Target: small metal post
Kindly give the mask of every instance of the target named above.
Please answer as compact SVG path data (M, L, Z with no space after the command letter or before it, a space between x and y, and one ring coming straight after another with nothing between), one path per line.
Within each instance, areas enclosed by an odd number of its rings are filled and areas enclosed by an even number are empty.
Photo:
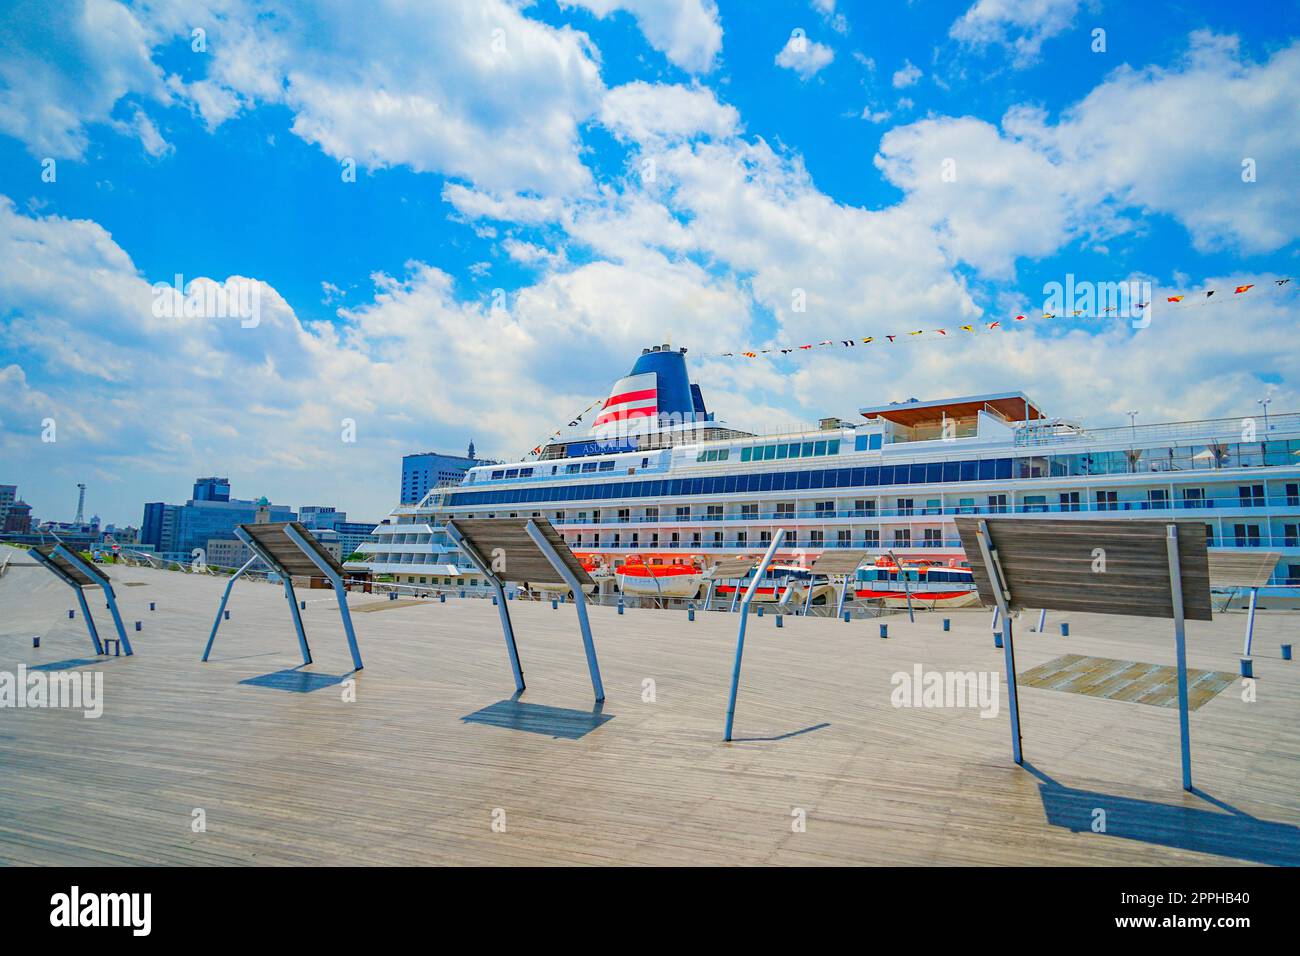
M138 620L134 622L135 624L135 631L140 632L142 628L142 622Z
M282 574L282 580L286 598L289 604L303 659L304 666L312 663L312 658L306 637L298 603L289 574Z
M1243 657L1248 658L1251 656L1256 610L1258 588L1252 587L1250 591L1250 596L1243 653Z
M783 628L783 615L777 614L775 619L776 627L779 628Z
M69 611L68 609L68 618L70 619L74 619L75 617L75 611L70 609Z
M845 611L842 616L843 623L849 623L851 620L851 612Z
M757 608L757 616L761 618L764 614L764 607L760 604Z
M1242 658L1240 661L1240 673L1243 678L1253 678L1253 662L1251 658Z
M748 618L748 607L763 575L772 561L785 536L785 529L779 528L775 532L771 543L758 567L754 572L754 577L746 593L738 631L738 638L730 690L724 737L724 741L731 741L736 701L738 693L743 655L745 631Z
M1065 637L1069 636L1069 622L1062 622L1060 626L1060 632L1061 636Z
M1281 655L1282 659L1287 661L1292 660L1292 644L1281 644Z
M530 519L525 526L527 533L537 547L570 588L574 596L575 606L596 701L598 703L604 700L605 696L592 636L587 612L585 595L581 583L565 563L536 523Z
M446 592L439 592L439 603L446 604Z
M551 606L553 610L558 609L558 600L553 598L551 601Z
M156 610L155 603L157 602L150 602L149 605L149 610L152 612Z
M1009 603L1010 599L986 520L980 520L977 527L976 537L989 575L996 604L994 619L995 645L1003 648L1008 692L1008 705L1014 762L1019 765L1023 763L1023 758L1012 628ZM1006 641L1002 642L1002 633L995 630L999 615L1005 623Z
M888 639L888 625L884 623L879 625L879 635L881 639Z
M688 621L694 622L695 618L695 608L688 608Z
M949 632L950 630L951 620L946 617L943 621L943 632Z
M498 594L503 593L501 583L490 569L490 565L464 537L451 521L445 525L447 533ZM512 672L518 694L526 689L508 608L505 604L500 603L498 609ZM466 595L463 589L460 593L462 598Z
M1044 633L1045 628L1046 608L1040 610L1040 614L1036 630L1039 634Z
M1192 791L1188 689L1183 598L1181 586L1181 575L1177 525L1171 524L1166 526L1171 593L1174 616L1175 640L1178 686L1180 738L1183 790Z
M41 638L38 636L33 637L33 648L40 648L40 642Z

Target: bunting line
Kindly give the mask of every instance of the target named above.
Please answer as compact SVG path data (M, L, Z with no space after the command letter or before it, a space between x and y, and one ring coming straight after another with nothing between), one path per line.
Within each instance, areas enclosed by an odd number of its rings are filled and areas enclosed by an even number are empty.
M769 355L788 355L799 352L828 347L845 348L871 344L882 339L893 345L897 339L927 335L948 337L950 332L964 332L970 334L1012 328L1012 324L1031 320L1027 314L1019 314L1005 320L963 324L954 328L920 329L905 332L859 338L829 339L814 343L717 353L710 353L708 357L756 358ZM1213 289L1191 295L1184 293L1164 297L1166 305L1180 305L1184 308L1207 303L1220 291L1225 290ZM1232 297L1245 295L1258 286L1253 282L1232 287ZM1041 319L1047 320L1067 317L1066 313L1043 312ZM1291 276L1271 280L1274 287L1282 287L1291 282ZM1133 304L1127 307L1140 312L1151 306L1150 301ZM1102 309L1102 314L1117 312L1118 305ZM1068 317L1077 317L1084 314L1085 310L1073 310Z
M604 403L606 399L602 397L597 399L571 420L568 425L556 430L524 456L525 460L534 459L539 455L545 446L560 436L566 429L578 426L586 415Z

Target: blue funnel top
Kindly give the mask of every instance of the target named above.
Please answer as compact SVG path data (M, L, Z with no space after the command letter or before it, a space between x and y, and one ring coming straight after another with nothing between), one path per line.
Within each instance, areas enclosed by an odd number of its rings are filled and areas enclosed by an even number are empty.
M657 375L658 411L660 415L672 415L676 421L689 421L704 417L703 400L700 396L698 404L686 370L685 350L662 349L658 351L648 351L639 356L630 374L635 375L653 372Z

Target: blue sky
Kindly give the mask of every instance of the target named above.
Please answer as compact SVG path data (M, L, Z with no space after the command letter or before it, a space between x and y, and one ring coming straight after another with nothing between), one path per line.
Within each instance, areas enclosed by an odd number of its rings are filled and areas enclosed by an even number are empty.
M0 481L16 483L39 517L70 518L77 480L88 482L90 508L115 523L138 523L144 500L183 500L195 474L229 474L237 495L345 507L357 518L380 518L394 502L401 453L476 443L483 454L515 458L606 390L644 345L670 339L691 349L696 376L720 416L756 428L841 414L877 401L1024 388L1055 414L1105 425L1137 407L1149 421L1250 413L1266 393L1277 410L1297 410L1294 282L1300 231L1300 9L1268 3L1128 4L1056 0L878 3L675 0L445 1L419 7L206 0L150 6L93 1L4 4L0 54ZM935 328L1041 310L1044 285L1070 274L1090 282L1150 281L1154 298L1260 279L1249 299L1155 315L1146 329L1093 317L1026 324L1012 333L749 362L710 357L733 349ZM259 291L260 320L250 328L229 317L157 315L155 285L174 277Z

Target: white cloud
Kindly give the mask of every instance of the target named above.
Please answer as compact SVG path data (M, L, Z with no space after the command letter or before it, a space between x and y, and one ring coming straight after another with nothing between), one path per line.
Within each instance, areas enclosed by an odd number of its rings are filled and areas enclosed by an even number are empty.
M775 65L795 71L803 80L808 80L833 61L834 53L830 47L812 40L801 33L791 35L784 47L775 56Z
M900 89L906 88L915 84L922 77L922 71L907 59L904 66L894 73L892 77L892 83L895 88Z
M488 301L458 301L452 278L435 267L412 261L403 276L376 275L373 299L339 312L340 323L303 323L275 289L260 282L261 322L247 329L236 319L154 316L152 286L105 230L93 222L22 215L0 197L0 298L7 306L0 328L0 351L14 360L0 374L4 424L0 454L15 473L72 476L97 466L132 477L132 486L112 513L136 521L140 499L177 498L195 474L230 467L237 491L297 504L310 500L337 502L360 518L377 518L391 508L392 462L414 447L475 437L483 453L518 454L587 404L609 383L591 379L592 369L622 375L644 343L675 332L701 348L720 349L739 338L748 320L748 297L691 262L646 255L633 267L603 261L548 275L514 294L504 311ZM40 421L47 416L58 421L58 445L40 442ZM341 419L357 420L357 444L339 441ZM27 494L41 512L48 506L36 495Z
M1010 110L999 127L971 117L929 119L889 131L882 140L876 166L908 195L905 202L927 218L952 256L994 276L1011 276L1017 257L1045 257L1075 238L1101 239L1143 226L1142 217L1155 214L1171 215L1185 227L1199 250L1273 251L1300 237L1300 198L1280 170L1289 169L1300 150L1300 108L1292 92L1300 86L1300 42L1280 50L1262 64L1244 60L1232 39L1194 33L1187 57L1174 68L1119 69L1052 125L1039 110L1021 107ZM1259 172L1256 182L1242 182L1242 161L1253 159ZM944 160L953 160L954 183L942 179Z
M621 138L643 143L670 141L700 135L721 138L731 135L739 128L740 116L733 106L720 104L711 91L705 88L688 88L680 85L654 84L637 81L610 90L604 97L599 116L602 123Z
M836 12L836 0L811 0L811 5L822 17L824 22L836 32L842 34L847 34L849 30L849 24L844 14Z
M5 29L0 38L0 132L19 138L36 157L83 159L88 143L87 126L111 122L114 107L123 97L168 104L171 99L161 70L150 59L155 39L131 10L110 0L64 0L50 4L30 4L6 15ZM151 155L160 155L167 150L152 123L137 106L131 124L114 124L120 132L137 135Z
M1072 26L1081 0L978 0L950 28L949 35L970 48L981 49L994 45L1004 48L1012 54L1015 68L1024 68L1038 61L1044 42L1066 31Z
M874 124L882 123L890 119L892 115L889 111L875 111L868 105L862 111L860 118Z
M722 44L723 33L716 5L712 0L560 0L561 6L581 6L603 19L618 11L626 11L632 15L651 46L664 53L672 63L691 73L707 73L713 69Z
M1055 251L1077 230L1082 210L1073 199L1073 174L1024 142L1004 137L995 126L970 117L944 118L926 120L889 130L882 139L876 165L890 182L907 192L906 205L930 223L953 260L967 262L987 274L1009 279L1013 275L1015 260L1021 256L1042 257Z

